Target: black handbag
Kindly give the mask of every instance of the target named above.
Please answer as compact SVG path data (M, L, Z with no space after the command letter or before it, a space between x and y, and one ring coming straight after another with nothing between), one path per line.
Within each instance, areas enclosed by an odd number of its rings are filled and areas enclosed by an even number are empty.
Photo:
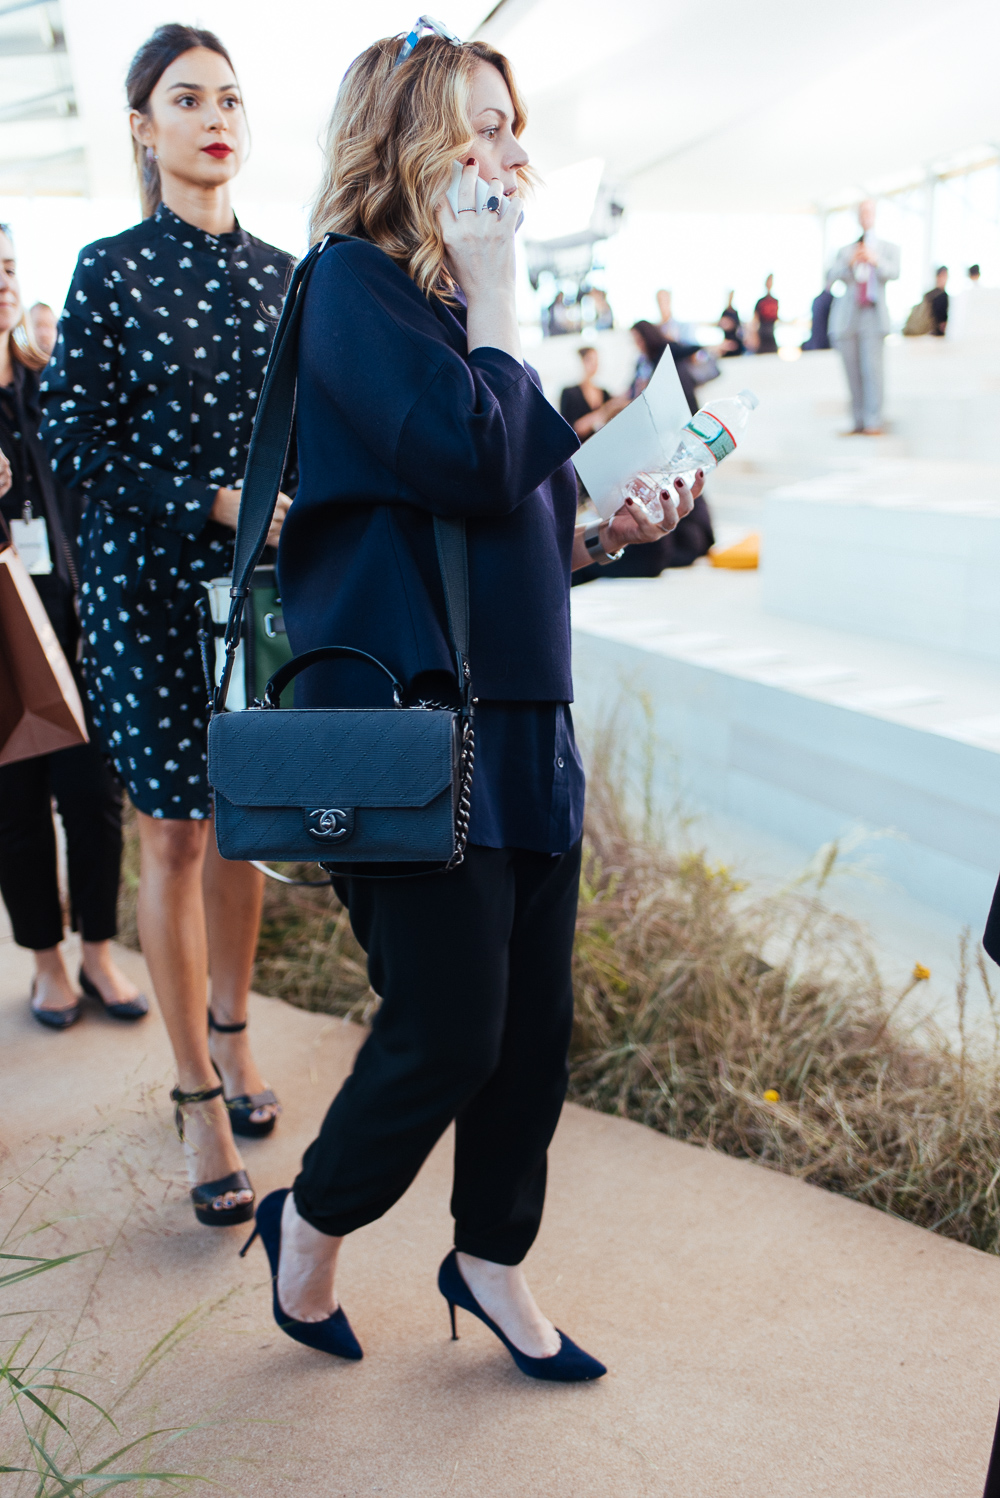
M259 700L242 712L224 710L253 573L266 541L284 468L294 415L299 326L305 288L321 252L346 236L329 235L302 260L293 274L268 363L250 445L237 526L225 664L208 729L208 779L214 791L217 847L224 858L244 860L317 861L331 874L394 876L454 869L463 861L467 838L474 753L473 703L468 655L469 617L467 552L464 521L433 519L459 694L457 708L429 702L405 707L403 686L385 664L351 646L325 645L288 660L270 677ZM280 695L300 672L320 661L346 658L366 662L392 685L392 708L282 708Z

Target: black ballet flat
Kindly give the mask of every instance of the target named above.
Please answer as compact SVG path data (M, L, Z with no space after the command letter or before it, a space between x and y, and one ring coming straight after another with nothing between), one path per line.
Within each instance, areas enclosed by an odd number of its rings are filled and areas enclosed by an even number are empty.
M255 1200L253 1189L246 1171L240 1169L220 1179L196 1185L190 1192L197 1220L205 1226L222 1227L245 1223L253 1219ZM223 1095L222 1086L184 1093L178 1086L171 1090L170 1097L175 1104L175 1122L180 1140L184 1141L182 1105L204 1102ZM251 1191L251 1199L247 1202L226 1206L217 1205L227 1194L245 1190Z
M56 1030L65 1030L75 1024L80 1017L81 1011L81 1006L79 1002L67 1008L57 1009L36 1008L34 1002L37 984L33 979L30 992L29 1001L31 1013L39 1023L46 1027Z
M100 1002L107 1014L117 1019L133 1021L148 1015L149 1005L145 995L140 993L135 999L113 1003L106 1002L97 986L88 978L81 966L78 976L80 987L86 996Z
M282 1107L273 1091L267 1089L257 1094L246 1094L224 1099L229 1115L233 1133L245 1137L256 1138L267 1137L273 1130ZM247 1022L224 1024L216 1022L210 1008L208 1014L208 1030L220 1033L238 1033L247 1029ZM251 1114L265 1105L274 1105L278 1111L269 1118L264 1120L253 1120ZM213 1067L221 1081L223 1076L217 1064L213 1061Z

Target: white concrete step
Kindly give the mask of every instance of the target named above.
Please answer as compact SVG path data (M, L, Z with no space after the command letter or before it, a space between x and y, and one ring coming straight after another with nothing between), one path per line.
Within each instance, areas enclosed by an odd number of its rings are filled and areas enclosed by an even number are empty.
M779 488L766 497L764 512L762 563L763 604L768 610L794 619L1000 661L1000 465L906 460L871 463Z
M604 580L573 590L574 669L581 726L592 723L628 693L647 692L660 745L657 769L660 796L671 802L678 794L695 811L726 817L800 849L804 858L832 839L846 840L868 867L932 910L981 931L1000 864L1000 667L966 657L775 617L763 612L759 574L722 572L701 565L652 580Z

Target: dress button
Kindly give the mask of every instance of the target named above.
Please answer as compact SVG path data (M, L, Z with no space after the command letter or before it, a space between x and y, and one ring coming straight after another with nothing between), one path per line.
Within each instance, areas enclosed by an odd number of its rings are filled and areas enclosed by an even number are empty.
M564 761L563 757L558 757L556 761L557 767L561 769L564 767Z

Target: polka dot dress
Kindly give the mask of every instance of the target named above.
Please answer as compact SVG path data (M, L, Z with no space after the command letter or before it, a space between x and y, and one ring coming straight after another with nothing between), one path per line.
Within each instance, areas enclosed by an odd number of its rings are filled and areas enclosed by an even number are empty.
M82 250L61 320L58 345L41 390L48 418L42 432L57 475L86 499L80 542L84 670L95 733L138 809L154 817L204 819L212 810L206 774L206 690L198 641L196 604L204 583L231 571L233 531L208 519L218 488L234 486L244 471L254 412L292 258L241 230L216 237L187 224L161 204L152 218L118 236L97 242Z

